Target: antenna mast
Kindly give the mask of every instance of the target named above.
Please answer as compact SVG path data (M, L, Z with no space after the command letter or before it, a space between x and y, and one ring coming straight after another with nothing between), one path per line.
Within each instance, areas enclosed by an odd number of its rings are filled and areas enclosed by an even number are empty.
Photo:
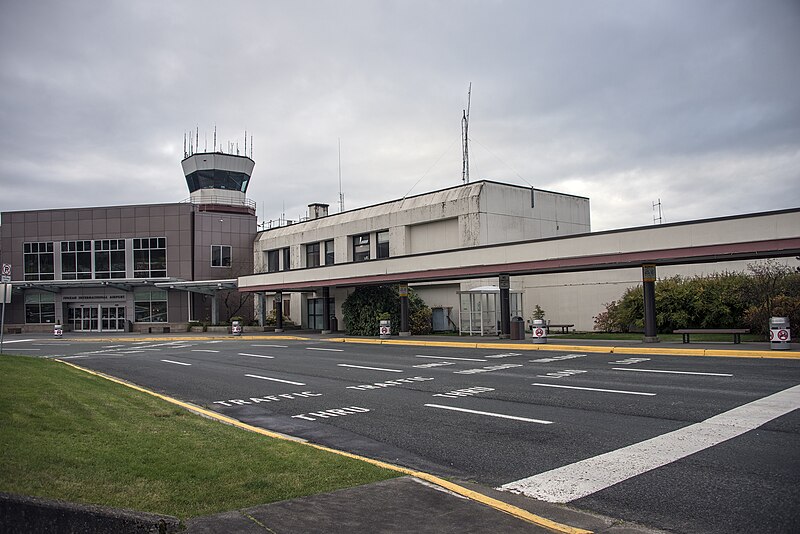
M462 180L463 184L468 184L470 180L469 175L469 163L468 140L468 132L471 98L471 83L470 81L468 93L468 105L465 111L463 109L462 122L462 145L463 149L462 172Z
M662 224L663 220L662 211L661 205L662 206L660 198L659 197L658 202L652 202L653 210L653 224ZM657 212L657 217L656 215Z
M339 195L340 213L344 211L344 195L342 191L341 166L341 142L340 138L336 138L338 139L338 168L339 190Z

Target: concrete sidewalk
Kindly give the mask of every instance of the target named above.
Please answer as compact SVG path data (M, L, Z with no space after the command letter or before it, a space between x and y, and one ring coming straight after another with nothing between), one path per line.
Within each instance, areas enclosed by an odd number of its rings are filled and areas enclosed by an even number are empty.
M660 532L636 525L535 501L514 495L504 494L533 508L540 508L539 513L545 514L550 521L549 528L532 523L409 476L333 492L269 504L186 521L187 534L207 534L223 532L241 534L288 534L325 533L331 534L372 533L409 533L452 534L498 532L511 534L558 532L576 534L591 532L614 534L653 534Z

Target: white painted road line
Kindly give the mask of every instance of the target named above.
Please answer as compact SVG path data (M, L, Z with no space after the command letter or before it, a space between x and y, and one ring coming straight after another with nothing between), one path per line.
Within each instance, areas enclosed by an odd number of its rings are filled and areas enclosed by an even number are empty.
M555 384L534 383L531 385L535 386L557 388L589 391L600 392L615 393L636 395L649 396L655 396L655 393L640 392L623 390L619 390L595 388L571 386Z
M14 351L39 351L43 349L37 348L15 348Z
M219 350L203 349L193 349L190 351L195 352L200 352L213 353L217 353L221 352Z
M34 341L33 339L23 339L19 340L6 340L5 339L4 344L17 343L27 342Z
M341 367L354 368L371 370L391 372L397 372L401 373L405 371L402 370L394 369L379 368L363 366L344 364L336 364Z
M245 376L259 379L272 381L294 385L303 386L307 384L297 382L268 377L258 375L246 374Z
M253 354L243 353L238 353L238 355L242 356L246 356L262 358L270 359L274 359L274 356L264 355Z
M736 437L761 426L770 421L800 408L800 384L796 386L738 407L703 421L651 439L533 476L503 485L500 489L555 503L567 503L594 493L638 475L673 462Z
M192 364L181 362L163 359L160 361L164 362L169 363L186 366L191 366Z
M450 406L434 404L425 404L424 406L456 411L489 416L535 423L542 424L552 424L552 421L548 421L528 418L496 413L473 410Z
M88 355L75 355L71 356L67 356L58 358L64 360L68 359L72 359L83 358L90 356ZM100 353L96 354L94 355L103 355L105 354ZM109 355L110 354L106 354L105 355Z
M415 355L415 357L420 358L425 358L443 360L450 360L469 361L482 362L486 362L489 360L485 359L466 358L452 357L431 356L425 355Z
M281 348L287 348L289 347L285 345L269 344L253 344L252 347L260 347Z
M345 350L343 349L326 348L314 347L306 347L306 350L326 351L337 352L342 352Z
M720 373L692 372L685 371L663 370L644 369L636 368L611 368L614 370L635 372L658 373L673 374L692 375L713 376L728 377L732 377L732 374Z

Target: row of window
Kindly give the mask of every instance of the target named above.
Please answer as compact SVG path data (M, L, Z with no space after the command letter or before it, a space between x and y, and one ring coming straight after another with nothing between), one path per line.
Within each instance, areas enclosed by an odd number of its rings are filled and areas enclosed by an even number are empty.
M156 322L167 322L167 292L163 290L151 290L149 291L135 291L134 296L135 321L147 323ZM53 293L26 293L24 298L25 304L25 323L32 324L55 323L55 299ZM86 320L97 320L97 317L86 316ZM96 311L97 308L85 308Z
M354 262L366 261L371 259L371 237L375 236L376 245L375 250L376 258L389 258L389 230L379 232L359 234L352 237L352 257ZM305 244L305 264L306 268L318 267L322 265L331 265L335 264L334 243L333 239L324 241ZM267 272L287 271L291 269L291 262L290 247L267 251Z
M124 239L65 241L60 242L61 280L103 279L126 278L126 248ZM167 276L166 245L166 238L132 238L133 266L133 278L154 278ZM55 280L55 251L53 242L29 242L23 244L24 280L29 281ZM211 245L211 267L231 267L232 249L231 245Z

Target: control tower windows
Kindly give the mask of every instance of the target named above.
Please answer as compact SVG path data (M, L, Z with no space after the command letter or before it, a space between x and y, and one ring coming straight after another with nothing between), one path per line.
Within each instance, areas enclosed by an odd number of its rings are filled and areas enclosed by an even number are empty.
M231 267L231 246L227 245L211 245L211 267Z

